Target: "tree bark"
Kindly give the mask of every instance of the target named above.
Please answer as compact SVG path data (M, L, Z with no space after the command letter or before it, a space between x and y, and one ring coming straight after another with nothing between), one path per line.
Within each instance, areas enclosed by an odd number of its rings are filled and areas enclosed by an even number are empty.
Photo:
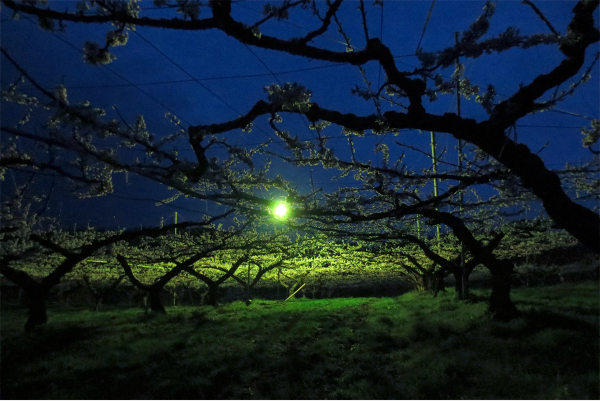
M456 294L456 299L460 299L461 300L465 299L463 294L462 277L462 272L458 271L455 272L451 274L454 276L454 290Z
M246 288L246 298L245 302L248 307L252 302L252 290L253 286L251 285L247 285Z
M419 278L419 282L418 286L421 291L425 291L430 292L437 294L438 291L443 290L443 280L436 277L433 272L424 272Z
M455 279L455 285L456 299L461 300L466 300L470 298L469 291L469 278L467 272L466 272L459 268L453 275Z
M46 308L47 292L43 292L41 293L37 291L31 292L27 291L30 303L29 306L29 316L27 321L25 325L25 331L31 331L37 327L46 323L47 323L47 313Z
M209 305L214 307L218 306L218 301L219 297L218 290L219 286L217 285L208 285L208 289L207 291L202 298L203 298L203 302L201 302L205 305Z
M25 331L30 331L38 326L47 323L46 301L49 295L50 286L39 283L26 272L12 268L8 265L10 261L8 258L3 258L0 262L0 272L2 275L16 284L27 294L29 301L29 316L25 326Z
M446 292L444 277L442 276L436 276L435 279L435 284L434 297L437 297L438 293L441 292Z
M478 143L472 142L494 157L521 178L521 182L524 187L531 190L542 202L544 208L551 219L596 253L600 253L600 218L598 214L572 200L565 192L558 176L553 172L547 169L540 157L530 151L528 147L522 144L517 144L505 137L504 132L498 132L495 136L497 140L482 141Z
M150 308L151 312L165 314L166 311L160 300L160 295L162 287L151 287L146 291L148 291L148 295L150 303Z
M499 259L491 252L503 236L496 236L494 240L487 246L483 246L480 242L476 240L472 233L460 218L449 213L430 209L421 209L418 214L434 218L440 222L451 227L454 233L461 241L465 245L467 250L474 256L474 260L469 262L469 266L464 269L466 273L470 273L478 261L484 264L492 274L493 282L492 294L490 299L489 310L497 319L506 320L510 320L518 315L518 311L510 299L510 276L513 271L513 265L509 260L503 259ZM460 273L461 278L457 277L457 281L462 283L462 268L458 267L452 271Z
M510 320L518 316L519 313L510 298L510 279L511 269L495 269L491 271L493 280L492 289L492 293L490 298L488 311L498 320Z

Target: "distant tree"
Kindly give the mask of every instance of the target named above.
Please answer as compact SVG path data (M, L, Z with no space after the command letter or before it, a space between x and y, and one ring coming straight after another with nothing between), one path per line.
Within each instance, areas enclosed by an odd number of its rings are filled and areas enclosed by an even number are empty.
M197 270L191 267L187 268L186 272L194 277L195 277L208 286L207 291L202 296L202 303L206 305L217 306L219 303L221 296L219 287L229 279L234 277L234 275L238 270L242 264L248 261L248 255L242 255L234 263L227 267L208 266L208 269L212 268L221 272L224 273L216 279L209 277L209 275L198 272ZM251 298L247 298L247 303L249 304Z
M444 279L450 275L454 276L456 298L462 300L469 299L469 276L478 265L482 263L481 257L473 257L469 252L461 253L461 242L447 234L439 241L419 238L409 234L399 234L399 240L395 240L390 236L382 235L377 238L372 238L366 241L381 241L382 245L373 251L375 263L398 264L405 270L405 275L409 277L417 290L431 291L435 296L441 291L445 291ZM483 249L488 252L492 252L498 247L505 233L498 233L486 242Z
M0 273L17 285L27 294L29 302L29 316L24 328L29 331L47 322L46 303L53 288L58 285L63 277L72 272L76 266L90 257L106 253L106 248L123 241L130 241L143 236L157 236L175 228L200 227L211 224L213 221L189 222L137 231L111 232L100 232L93 229L89 229L73 233L63 231L51 220L32 212L32 202L25 196L27 187L23 186L11 197L2 201L2 219L0 223ZM224 216L217 216L217 220Z
M94 285L90 280L89 276L85 275L83 276L83 280L86 286L94 298L95 301L94 306L94 311L99 311L102 303L121 283L126 276L125 274L121 274L121 275L111 281L110 281L108 285L100 286Z
M455 276L458 299L468 299L468 277L478 264L483 264L491 271L493 281L492 294L490 298L489 310L499 318L506 319L515 316L517 312L510 298L510 276L513 272L513 264L508 258L500 258L493 254L504 235L501 231L493 233L485 242L485 238L477 239L472 229L468 227L464 220L455 214L417 205L418 207L393 208L385 211L366 213L350 210L344 213L349 221L337 223L338 229L325 229L338 235L358 238L371 243L394 244L400 239L405 247L407 243L417 245L429 261L428 265L414 255L414 251L390 248L391 250L380 249L376 251L381 254L392 253L398 257L396 263L402 265L405 271L415 279L417 287L437 293L443 286L442 279L450 274ZM466 252L449 257L441 255L441 251L424 239L412 234L405 228L406 222L394 223L399 219L417 213L429 220L430 224L443 224L449 228L460 244L464 245ZM370 226L367 232L351 228L357 223L362 223ZM335 224L329 220L326 225Z
M184 271L190 275L197 278L207 285L208 289L203 298L205 304L217 306L220 296L218 287L230 278L240 284L245 290L246 304L250 305L252 301L252 291L265 277L275 269L281 269L286 261L292 259L296 248L287 235L277 230L270 232L262 232L250 231L237 238L234 244L223 250L216 253L213 260L206 260Z
M250 223L246 222L226 229L219 227L210 227L195 235L186 234L182 236L166 235L157 238L151 237L142 238L132 246L126 246L115 250L116 258L126 275L134 286L147 293L150 305L150 310L155 313L167 313L161 301L161 292L168 283L183 272L194 272L193 266L200 261L213 256L216 251L234 248ZM241 264L248 259L244 254L224 276L221 280L214 281L208 278L209 292L216 304L216 290L220 284L229 278ZM140 272L151 284L144 283L135 275L131 266L132 262L145 265Z

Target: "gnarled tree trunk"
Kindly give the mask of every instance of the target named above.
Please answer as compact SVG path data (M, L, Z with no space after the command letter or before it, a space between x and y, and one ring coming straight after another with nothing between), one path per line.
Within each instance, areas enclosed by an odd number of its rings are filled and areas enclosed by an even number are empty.
M29 313L28 319L25 325L25 331L31 331L39 326L47 323L47 316L46 303L48 295L48 291L38 291L40 290L28 291L26 289L29 299Z
M501 320L509 320L518 316L519 313L510 298L510 276L513 269L504 268L502 269L495 269L491 270L493 282L492 287L492 292L489 303L489 312L492 313L495 318Z
M219 294L219 286L218 284L214 285L208 284L208 288L206 292L202 295L202 303L203 305L218 306Z
M162 287L149 286L147 290L150 303L150 310L154 313L166 313L166 311L160 300L160 295Z
M25 325L25 331L30 331L37 327L46 323L47 321L46 302L52 285L46 285L37 281L27 273L23 271L15 269L9 266L9 258L0 260L0 271L2 275L16 284L27 294L29 301L29 305L28 319Z
M461 300L465 300L469 299L470 295L469 290L469 279L467 273L458 268L458 271L454 272L453 271L453 275L455 280L455 287L456 299Z

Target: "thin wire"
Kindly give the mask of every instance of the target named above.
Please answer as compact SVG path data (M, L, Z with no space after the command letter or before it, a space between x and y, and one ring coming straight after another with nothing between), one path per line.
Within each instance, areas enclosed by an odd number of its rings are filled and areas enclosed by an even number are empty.
M418 44L416 48L415 53L417 53L419 49L423 38L430 19L434 5L436 0L432 0L432 3L428 12L427 16Z
M382 1L380 7L381 7L380 22L380 40L382 44L383 42L383 37L382 39L383 31L383 4L384 4L383 0ZM379 63L378 74L377 88L379 89L381 86L381 72L382 68L381 63ZM380 159L380 152L376 152L376 161L377 165L379 165ZM377 142L376 147L379 147L382 141L384 140L385 136L382 136L381 140ZM376 100L378 101L375 104L377 107L379 99Z
M172 201L168 203L163 200L159 199L145 198L134 197L130 197L122 195L118 195L113 193L110 193L105 195L112 197L125 200L140 201L145 201L149 202L158 203L162 206L166 206L177 209L184 210L190 212L214 217L206 212L202 212L196 209L192 209L181 206L174 205Z
M279 79L276 75L262 59L247 45L244 42L243 44L245 47L269 72L268 76L269 75L273 76L277 82L281 85L282 85L281 81Z
M382 0L381 5L380 25L380 40L382 44L383 42L383 9L384 3ZM381 79L381 68L382 70L381 64L379 64L378 75L378 81L377 88L379 88L382 86L380 85Z
M571 126L541 125L518 124L515 126L518 128L535 128L558 129L581 129L584 127L575 125ZM255 147L264 144L263 142L255 142L250 143L245 143L242 145L236 146L243 149L255 149ZM327 136L328 140L337 139L347 138L347 135L335 135L331 136ZM384 135L369 133L365 133L363 137L381 137L385 138ZM193 149L178 149L179 153L189 152L193 152ZM416 129L402 129L401 132L405 133L409 131L419 131ZM129 150L131 151L145 152L145 149L138 149L134 148ZM309 138L307 139L298 139L301 141L312 141L318 138Z
M246 48L254 57L258 59L258 60L269 72L275 79L279 84L281 86L283 86L282 82L279 79L265 62L247 45L243 44ZM304 115L301 115L300 117L310 133L314 138L314 135L310 129L309 125L306 121Z
M177 81L167 81L152 83L137 84L130 81L106 65L102 66L126 82L128 84L114 85L114 87L127 86L131 86L136 88L156 103L174 115L178 115L174 111L141 88L140 85L147 85L165 83L173 83ZM273 75L304 71L311 69L334 67L342 66L346 64L341 63L328 66L324 66L314 67L293 71L274 73L269 68L269 74L263 74L266 75ZM548 110L552 112L570 115L583 118L589 120L595 120L595 118L584 115L555 108ZM187 71L183 71L192 78L186 82L193 81L198 82L200 80L240 78L251 77L249 76L245 76L214 78L202 78L200 79L192 77ZM80 49L68 41L59 36L53 32L50 32L54 37L71 47L80 53L84 53ZM420 44L427 26L435 1L433 0L419 43ZM87 87L91 88L113 87L110 85L97 85ZM397 58L414 57L414 55L402 55L393 57ZM27 17L23 17L32 24L36 25L34 21ZM183 118L178 117L183 121L189 125L193 125L191 123ZM270 136L264 132L264 130L257 126L259 130L270 138ZM401 62L403 64L416 68L415 66L410 64ZM229 106L231 108L237 113L241 115L237 110ZM506 97L508 96L499 93L499 95ZM145 40L142 36L138 33L140 37ZM201 85L208 90L202 83ZM13 19L9 19L9 21L14 21ZM432 52L436 54L440 52ZM552 127L544 127L548 129ZM87 86L81 86L83 88Z
M157 47L144 37L137 31L134 31L136 34L164 57L179 69L200 85L203 88L219 100L233 111L239 115L243 115L243 113L238 110L203 84L196 79L187 71L171 58L163 52ZM271 136L263 129L259 126L255 125L258 130L265 136L270 140Z
M591 117L581 114L573 112L571 112L556 108L553 108L548 110L556 113L564 114L578 117L583 118L589 120L597 120L598 118Z
M187 71L176 62L172 58L167 55L156 46L148 40L135 29L134 33L143 40L154 49L158 52L181 71L190 77L194 81L198 83L201 87L212 95L228 107L233 111L239 115L243 114L240 112L230 104L206 86L196 79Z
M160 81L141 83L137 83L137 85L142 86L167 84L171 84L191 82L205 81L222 80L235 79L252 78L275 75L281 75L294 73L329 68L334 67L347 66L344 62L335 64L323 66L311 67L301 69L284 71L280 72L239 75L224 76L200 78L195 78L176 80ZM131 85L125 84L108 84L106 85L79 85L66 87L69 89L79 89L102 88L125 87Z
M106 69L112 73L126 82L131 86L137 89L159 105L174 115L178 115L174 111L141 88L136 84L132 82L117 72L113 69L106 65L101 65ZM83 51L65 39L59 36L53 32L48 32L53 36L64 43L68 45L83 55ZM189 125L193 125L190 122L178 116L179 119ZM35 25L37 24L28 17L23 17L28 21Z
M65 88L67 89L91 89L116 88L138 86L147 86L167 84L174 84L190 82L219 80L238 79L251 78L276 75L282 75L329 68L348 66L346 63L336 63L330 65L310 67L300 69L283 71L279 72L238 75L212 77L198 78L193 78L177 80L160 81L136 83L115 84L93 85L70 85ZM394 56L394 58L417 57L413 54L407 55ZM413 67L411 64L403 63L404 64ZM72 46L77 50L80 51L76 47ZM46 88L50 90L54 88Z

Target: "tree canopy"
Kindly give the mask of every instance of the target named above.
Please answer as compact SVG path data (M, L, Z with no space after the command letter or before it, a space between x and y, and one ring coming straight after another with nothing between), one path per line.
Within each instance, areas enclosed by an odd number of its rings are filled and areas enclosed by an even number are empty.
M3 133L1 172L43 181L43 173L69 181L70 189L82 198L121 193L123 187L113 179L120 172L136 176L141 188L162 188L158 204L173 204L182 198L212 204L216 213L204 212L199 224L225 219L232 213L249 221L275 221L300 231L324 232L337 237L416 243L448 275L454 259L444 259L420 238L430 236L436 226L444 225L463 245L461 268L466 272L464 251L498 277L493 297L508 299L508 279L513 266L492 253L502 237L502 218L530 220L525 213L543 211L556 224L598 254L600 250L600 218L594 201L598 199L598 119L592 116L570 140L590 152L555 169L556 154L534 149L540 139L517 138L516 126L557 108L583 89L598 66L598 0L582 0L570 5L572 13L555 22L545 16L553 6L526 1L511 5L481 2L478 15L466 26L457 26L455 36L425 46L423 40L433 8L432 4L413 55L419 64L408 69L395 52L406 48L398 35L388 38L383 35L384 15L402 33L403 3L286 0L278 4L264 3L260 17L241 13L244 3L230 0L190 1L85 1L58 6L55 2L3 0L3 16L9 12L38 26L60 40L74 28L83 35L80 63L87 68L107 68L167 110L170 127L153 128L155 116L133 103L120 104L118 94L111 96L112 110L95 99L72 95L75 85L43 82L24 61L23 50L5 45L0 49L11 74L3 72L3 101L10 106L0 128ZM198 106L193 116L184 120L174 111L181 95L171 96L168 106L111 67L138 54L141 43L157 52L184 75L232 110L219 114L210 102ZM271 83L262 87L238 85L234 96L244 97L244 110L234 106L191 73L194 64L211 63L211 52L198 52L191 41L216 42L232 65L243 48L268 70ZM281 59L324 62L345 67L324 95L319 82L309 78L283 82L268 65ZM191 67L185 68L144 35L157 31L166 37L175 31L179 54L193 56ZM524 13L544 31L509 24L505 18L495 27L495 15L502 6L510 13ZM499 94L496 63L518 75L506 94ZM523 55L552 55L524 66ZM319 178L340 183L326 188L313 181L313 173ZM290 31L288 24L305 24L302 36ZM138 61L136 72L153 67ZM318 79L323 72L318 65L312 73ZM358 83L344 73L358 73ZM405 37L416 36L407 27ZM536 134L545 137L542 127Z

